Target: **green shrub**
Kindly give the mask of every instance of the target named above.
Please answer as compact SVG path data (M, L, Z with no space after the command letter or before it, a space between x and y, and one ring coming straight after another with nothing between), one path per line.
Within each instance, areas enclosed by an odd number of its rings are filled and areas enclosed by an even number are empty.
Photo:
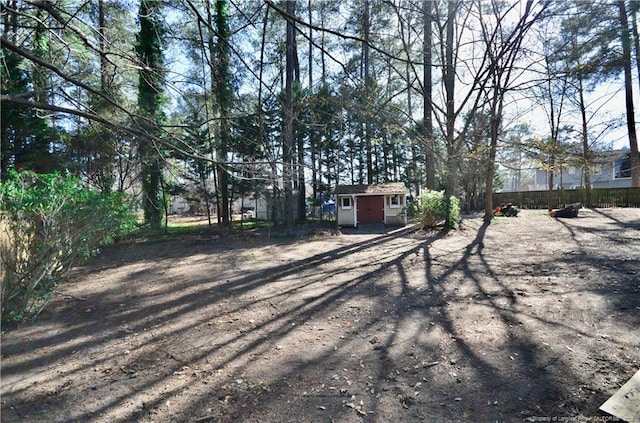
M64 278L74 263L97 252L98 248L135 229L137 224L125 196L120 193L103 194L85 187L80 178L55 174L36 174L32 172L11 173L9 178L0 185L0 261L2 323L18 321L35 316L43 309L56 287Z
M413 213L420 223L422 229L435 227L439 222L445 220L447 215L447 203L445 199L444 191L434 191L428 190L421 194L413 204ZM456 197L450 197L449 204L450 208L449 217L449 221L444 223L451 227L457 227L461 219L459 201Z

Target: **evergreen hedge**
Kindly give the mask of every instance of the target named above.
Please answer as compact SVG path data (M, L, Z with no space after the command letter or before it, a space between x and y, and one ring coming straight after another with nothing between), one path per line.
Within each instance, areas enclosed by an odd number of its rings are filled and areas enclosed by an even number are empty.
M136 220L126 196L121 193L104 194L86 187L80 179L74 176L55 174L38 174L31 172L12 172L7 180L0 184L0 256L2 324L21 321L38 315L48 302L56 287L75 263L96 253L100 247L136 228Z

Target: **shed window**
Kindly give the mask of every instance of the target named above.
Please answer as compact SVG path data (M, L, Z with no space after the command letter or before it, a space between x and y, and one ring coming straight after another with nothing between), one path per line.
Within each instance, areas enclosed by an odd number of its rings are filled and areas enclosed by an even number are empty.
M344 209L351 209L352 207L351 202L351 198L349 197L342 197L341 200L341 208Z
M391 208L399 208L401 205L401 199L400 195L396 195L398 194L390 196L390 200L389 203Z

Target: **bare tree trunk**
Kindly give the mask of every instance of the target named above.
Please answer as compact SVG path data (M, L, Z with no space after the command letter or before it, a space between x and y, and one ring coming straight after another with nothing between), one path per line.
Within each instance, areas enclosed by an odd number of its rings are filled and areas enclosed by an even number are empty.
M638 5L640 5L640 2L630 2L631 10L631 17L633 37L633 47L635 55L636 64L638 75L640 75L640 37L638 28L637 15ZM639 85L640 83L640 77L639 79Z
M447 15L445 45L444 82L446 104L445 109L446 131L445 135L447 152L446 164L447 175L445 191L444 195L446 203L446 226L451 228L452 224L451 220L452 214L450 197L455 196L457 187L457 167L458 163L457 159L458 151L456 147L455 124L456 115L454 106L455 84L454 59L453 55L454 39L455 5L454 1L447 2Z
M286 34L286 69L285 92L285 121L283 149L283 181L285 194L284 217L284 222L288 230L293 229L294 224L292 186L293 176L292 161L294 141L293 118L293 86L295 59L294 58L294 47L295 29L292 21L288 20ZM293 16L294 10L294 2L291 0L286 1L286 11L288 16Z
M363 47L364 53L364 76L365 92L368 97L371 88L370 73L369 43L370 41L370 5L369 0L365 0L364 23L364 43ZM367 182L370 186L373 182L373 161L371 131L371 117L367 114L365 118L365 137L366 153L367 175Z
M586 114L586 109L584 95L582 75L578 75L578 79L579 99L582 124L582 135L581 133L583 150L583 166L585 190L585 196L586 194L585 203L586 207L591 207L592 205L591 167L591 155L588 137L588 124ZM560 172L562 176L562 168Z
M304 222L306 219L306 196L305 171L304 136L299 133L295 135L297 139L297 180L298 190L297 205L298 203L297 211L298 215L297 218L298 222Z
M548 170L549 174L547 198L548 211L551 211L553 207L552 200L552 195L554 174L554 170L558 148L560 128L560 124L564 109L564 102L566 98L568 83L568 79L566 73L561 78L562 85L560 90L557 90L552 87L551 65L548 54L545 58L545 65L549 76L546 81L545 93L548 97L549 105L548 121L550 129L550 145L546 146L549 157ZM558 95L558 102L555 101L554 95Z
M296 162L297 176L297 187L298 191L297 204L297 222L304 222L306 219L306 195L305 172L305 165L304 136L301 131L294 130L294 136L297 141L297 158ZM295 62L295 67L294 71L296 86L301 87L300 78L300 66L298 58L297 45L296 39L294 35L294 51L293 55ZM311 69L309 69L309 74L311 77ZM313 61L309 58L309 64Z
M212 227L211 211L212 211L212 200L207 186L207 182L209 178L209 173L213 173L213 178L215 191L216 217L220 225L220 215L218 207L219 201L217 186L216 172L215 167L210 167L206 164L202 164L203 168L199 168L200 180L202 186L207 216L208 226ZM203 157L209 155L211 162L215 162L215 157L212 145L212 134L210 122L211 121L209 93L205 87L203 95L205 119L206 123L206 141L204 145ZM206 77L208 68L210 72L209 60L207 55L212 41L212 36L210 28L206 29L207 36L206 40L202 28L202 23L199 19L198 24L198 30L200 37L200 42L201 50L200 50L203 81Z
M107 82L108 62L105 52L105 43L106 39L105 32L105 19L104 0L99 0L98 5L98 43L100 51L100 72L101 90L106 93L107 88L108 84Z
M266 44L266 30L269 19L269 8L265 8L261 38L259 76L259 83L257 105L258 109L257 113L258 125L260 129L260 138L261 144L268 152L268 141L265 129L264 120L263 102L262 97L264 83L263 83L265 46ZM279 217L277 213L276 201L280 198L278 183L276 157L271 157L270 163L271 173L271 182L273 189L271 196L267 190L265 193L266 203L266 214L265 219L268 220L270 219L275 226L278 222Z
M318 139L317 135L317 131L312 131L310 137L310 155L311 173L312 197L315 201L318 197L317 189L318 181L318 170L316 160L316 152ZM314 43L313 34L313 30L311 27L313 23L312 5L312 1L308 0L308 12L309 26L308 69L309 89L309 93L313 94L313 41ZM311 125L315 125L315 115L312 107L311 114Z
M631 67L631 46L626 8L624 0L619 0L618 3L622 33L623 59L625 82L627 126L629 138L631 158L631 187L640 187L640 160L638 152L638 144L635 124Z
M551 211L553 207L552 200L552 196L554 184L554 169L553 171L554 162L553 157L550 162L550 167L548 171L548 185L547 196L548 210Z
M431 190L435 190L435 148L433 135L432 106L432 29L432 0L423 1L424 39L423 53L424 67L424 76L423 80L424 90L424 148L426 156L426 187Z
M229 66L229 31L227 19L227 5L225 0L217 0L216 5L216 28L218 36L218 41L215 45L215 51L211 34L210 43L212 63L214 67L212 70L211 81L216 96L219 113L218 137L217 138L219 155L218 174L219 186L222 202L221 212L222 216L222 225L226 227L230 226L231 222L229 183L229 176L225 164L228 153L230 133L230 123L231 101ZM208 19L211 20L210 6L207 2Z
M485 222L490 222L493 217L493 183L498 142L502 126L502 119L506 92L510 87L513 69L526 33L530 27L532 22L540 16L534 17L530 22L526 22L530 14L533 2L529 0L518 24L505 39L501 33L497 37L489 36L486 26L482 25L489 61L489 76L492 80L492 92L490 100L491 107L490 120L490 146L485 178L485 213L484 218ZM503 18L498 16L498 9L494 9L498 23L495 31L499 31ZM496 44L497 39L502 40Z
M493 90L492 106L490 116L490 141L489 156L485 173L485 207L484 222L490 222L493 217L493 183L495 168L495 161L497 150L497 142L501 124L502 106L503 102L502 97L502 88L500 84L499 78L495 78Z

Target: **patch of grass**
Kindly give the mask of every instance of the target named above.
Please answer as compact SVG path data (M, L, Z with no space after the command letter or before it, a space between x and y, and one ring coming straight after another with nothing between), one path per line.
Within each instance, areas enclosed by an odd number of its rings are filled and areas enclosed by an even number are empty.
M204 222L169 222L166 228L164 225L158 229L151 228L147 226L140 226L138 230L132 233L124 239L148 242L154 242L179 238L185 236L195 236L210 233L218 233L217 225L213 225L210 229L207 222Z
M167 225L168 229L192 228L196 227L199 228L208 228L209 226L207 220L203 220L199 221L169 221ZM217 226L217 222L212 219L212 227Z
M236 221L232 222L232 230L244 230L260 228L268 228L271 224L270 222L261 220L247 220L243 221Z
M198 231L207 230L212 230L217 228L217 222L212 222L212 226L210 228L207 221L197 221L177 222L173 222L169 221L166 228L167 232L172 233L177 233Z

